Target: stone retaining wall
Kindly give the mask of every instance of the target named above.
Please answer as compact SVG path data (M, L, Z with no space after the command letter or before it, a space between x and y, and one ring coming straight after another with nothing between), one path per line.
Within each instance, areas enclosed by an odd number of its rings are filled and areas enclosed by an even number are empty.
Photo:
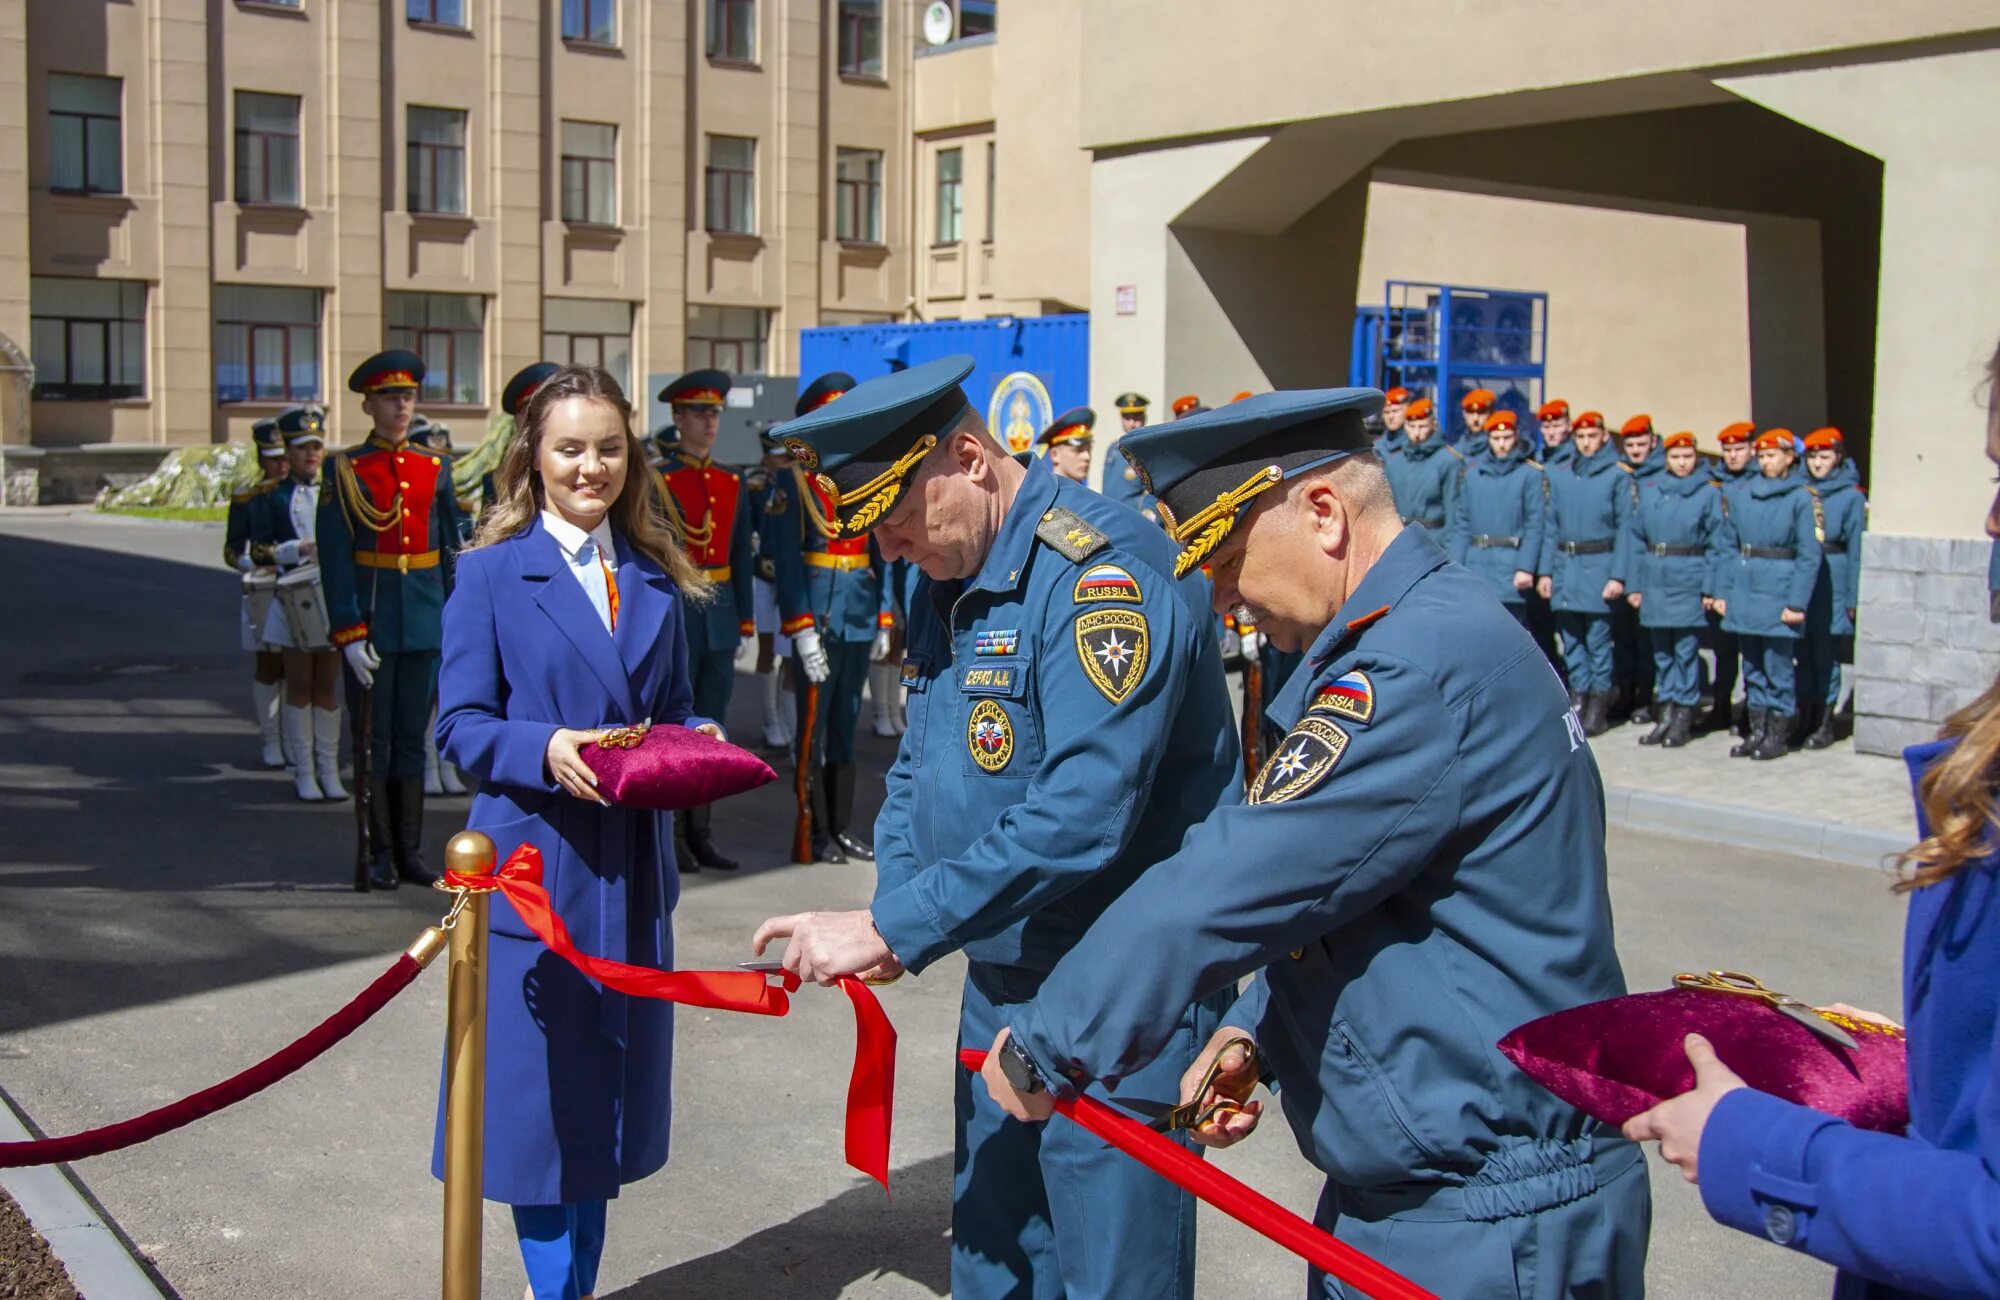
M2000 628L1991 621L1992 600L1988 587L1988 569L1994 543L1987 540L1888 535L1870 531L1865 537L1855 657L1855 748L1867 753L1898 753L1906 745L1933 738L1942 719L1981 693L2000 673Z

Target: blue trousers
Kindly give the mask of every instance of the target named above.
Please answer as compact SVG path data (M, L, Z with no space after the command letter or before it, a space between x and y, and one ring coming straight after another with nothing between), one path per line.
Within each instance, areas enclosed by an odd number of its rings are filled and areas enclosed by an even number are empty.
M425 739L435 708L440 651L382 652L370 692L371 714L370 757L373 777L391 779L422 777L425 764ZM351 672L343 672L350 718L358 718L362 691Z
M735 650L707 652L689 651L688 664L694 712L698 715L712 719L727 729L727 713L735 682Z
M577 1300L594 1292L604 1242L607 1202L597 1201L512 1207L523 1262L534 1300Z
M969 1071L955 1067L955 1160L951 1292L955 1300L1187 1300L1194 1296L1195 1207L1192 1197L1059 1115L1037 1125L1008 1118ZM961 1010L960 1047L987 1049L1000 1029L1004 1006L1031 998L1045 976L1036 972L975 961L970 962ZM1151 1099L1178 1099L1179 1079L1219 1024L1230 995L1191 1007L1170 1043L1155 1061L1119 1084L1119 1093ZM1114 1102L1117 1095L1092 1084L1091 1094Z
M1698 703L1700 686L1699 643L1701 630L1693 627L1646 628L1655 670L1655 697L1659 702L1691 707Z
M850 764L854 762L854 741L862 694L868 678L872 641L842 641L823 634L822 647L827 657L830 671L827 681L819 685L818 712L814 729L815 755L826 764ZM799 734L803 735L808 690L804 668L795 649L792 659L794 671L796 710Z
M1748 708L1773 711L1788 717L1796 713L1795 664L1796 640L1792 638L1756 636L1741 633L1739 639Z
M1569 688L1577 692L1607 693L1613 688L1613 633L1612 620L1609 614L1557 611L1556 619Z
M1841 668L1836 657L1836 639L1830 628L1809 616L1808 627L1795 644L1795 657L1799 696L1802 701L1832 708L1838 699L1841 686Z

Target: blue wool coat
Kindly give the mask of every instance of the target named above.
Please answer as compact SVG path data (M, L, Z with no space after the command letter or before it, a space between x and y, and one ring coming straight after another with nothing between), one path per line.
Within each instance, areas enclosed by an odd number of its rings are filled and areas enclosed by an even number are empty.
M577 947L586 953L643 966L672 967L670 916L679 892L668 813L588 804L560 790L545 771L545 750L554 730L636 722L695 727L709 720L692 716L681 594L661 568L617 537L618 624L609 634L539 518L526 533L465 554L445 617L438 728L439 752L481 781L467 824L492 836L503 858L525 841L542 851L546 886ZM671 1094L673 1007L604 991L540 945L506 901L495 900L490 915L484 1197L515 1205L605 1199L660 1168L667 1158ZM433 1172L441 1174L442 1096Z
M1723 629L1742 635L1796 639L1803 629L1780 620L1783 609L1808 610L1821 562L1821 545L1816 538L1811 495L1803 481L1791 476L1774 479L1760 476L1733 496L1721 539L1715 595L1727 601ZM1789 549L1792 558L1744 556L1742 547Z
M1823 544L1822 566L1814 590L1811 622L1824 618L1830 631L1838 636L1853 633L1854 624L1849 612L1857 608L1863 534L1867 524L1867 502L1859 486L1859 476L1852 463L1843 460L1826 479L1813 481L1809 486L1820 502L1816 517Z
M1435 434L1422 444L1406 442L1394 456L1383 461L1397 510L1405 522L1422 522L1441 534L1449 517L1463 459L1457 450L1448 446Z
M1479 574L1504 604L1523 604L1526 594L1513 585L1516 571L1536 573L1542 549L1547 493L1543 471L1519 446L1504 460L1489 455L1465 466L1450 518L1446 547L1452 559ZM1475 536L1490 539L1519 538L1513 546L1474 546Z
M1661 473L1639 487L1637 507L1627 515L1627 546L1632 559L1627 588L1642 595L1639 617L1642 627L1697 628L1705 625L1702 596L1713 594L1724 515L1721 492L1710 479L1696 471L1683 478ZM1654 553L1656 547L1698 547L1695 555L1662 555Z
M2000 857L1988 856L1949 879L1910 894L1902 966L1911 1122L1907 1137L1858 1130L1823 1113L1746 1088L1728 1094L1717 1104L1702 1135L1699 1160L1703 1203L1718 1221L1833 1264L1841 1270L1833 1291L1837 1300L1897 1300L1922 1296L1982 1297L2000 1294L2000 1047ZM1944 740L1910 747L1904 754L1914 783L1958 742ZM1919 802L1919 834L1931 833Z
M1625 520L1633 505L1634 487L1631 473L1607 445L1591 458L1574 455L1546 473L1550 496L1539 574L1553 578L1551 605L1557 611L1604 614L1611 609L1601 594L1608 580L1626 581L1630 566ZM1576 555L1564 554L1560 545L1565 542L1590 543L1612 541L1610 551Z

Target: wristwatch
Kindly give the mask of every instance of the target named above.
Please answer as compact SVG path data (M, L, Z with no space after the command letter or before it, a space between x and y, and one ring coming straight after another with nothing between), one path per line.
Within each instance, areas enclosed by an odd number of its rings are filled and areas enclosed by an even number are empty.
M1045 1085L1032 1060L1020 1046L1017 1040L1010 1036L1000 1052L1000 1068L1008 1083L1022 1094L1031 1095L1045 1091Z

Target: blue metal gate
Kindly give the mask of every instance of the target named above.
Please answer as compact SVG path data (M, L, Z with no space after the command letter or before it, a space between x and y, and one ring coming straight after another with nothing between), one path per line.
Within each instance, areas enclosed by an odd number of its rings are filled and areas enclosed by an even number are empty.
M1384 388L1400 385L1435 400L1445 436L1455 443L1468 436L1459 407L1465 393L1483 387L1497 394L1496 408L1515 411L1525 438L1538 444L1534 412L1542 400L1545 374L1548 319L1548 294L1393 280L1386 283L1384 306L1357 309L1351 356L1352 382Z

